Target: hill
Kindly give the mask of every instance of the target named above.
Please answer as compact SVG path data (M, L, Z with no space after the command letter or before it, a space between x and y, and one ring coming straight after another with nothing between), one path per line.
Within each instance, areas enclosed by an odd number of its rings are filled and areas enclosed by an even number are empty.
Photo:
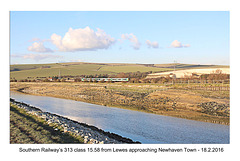
M147 72L152 71L152 73L168 71L170 71L174 70L174 65L177 71L178 70L183 69L204 68L209 68L220 67L216 65L206 65L184 64L137 64L115 63L94 63L76 62L72 62L70 63L64 63L42 64L28 64L14 65L10 65L10 78L14 78L18 80L25 79L33 79L39 77L59 76L59 71L61 75L69 75L73 76L84 75L107 74L115 74L123 72L125 73L130 72L136 72L138 71L143 72ZM219 66L222 67L229 67L227 66Z
M147 77L148 78L158 78L164 76L166 76L172 74L170 73L175 74L176 78L184 78L186 76L192 76L192 73L194 73L198 75L207 74L213 73L214 72L218 70L219 70L224 74L230 74L230 68L224 68L218 67L212 68L208 68L204 67L206 68L195 68L179 70L175 71L165 72L149 74Z

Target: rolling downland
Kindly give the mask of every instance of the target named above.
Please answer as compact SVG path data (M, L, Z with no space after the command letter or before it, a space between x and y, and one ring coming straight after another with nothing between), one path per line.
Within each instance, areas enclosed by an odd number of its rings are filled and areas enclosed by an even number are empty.
M130 72L147 72L151 71L152 73L168 71L173 71L175 66L177 71L178 70L188 69L207 68L228 68L228 66L208 65L185 64L137 64L105 63L89 63L77 62L73 63L64 63L42 64L27 64L11 65L10 68L10 78L18 80L27 79L34 79L44 77L58 76L60 70L61 75L69 75L73 76L86 75L105 74L112 75L117 74L123 72L125 73Z

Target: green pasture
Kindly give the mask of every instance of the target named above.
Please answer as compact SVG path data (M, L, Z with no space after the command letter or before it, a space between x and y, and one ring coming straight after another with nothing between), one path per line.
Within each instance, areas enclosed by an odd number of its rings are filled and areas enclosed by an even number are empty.
M161 68L153 67L149 67L142 65L129 65L117 66L113 66L107 65L102 67L98 70L101 71L105 71L117 73L125 72L123 73L130 72L138 72L136 71L145 72L150 72L148 71L157 72L170 70L172 69Z
M60 75L70 75L74 76L79 75L101 74L105 74L109 72L101 71L102 72L97 71L101 65L89 64L71 65L66 66L59 64L53 64L55 65L50 65L50 68L40 68L44 65L42 65L35 69L26 69L26 67L22 70L18 71L14 71L10 72L10 77L18 80L23 79L25 79L29 77L41 77L58 76L60 70ZM47 66L47 64L43 64L46 66ZM32 66L34 66L33 64Z

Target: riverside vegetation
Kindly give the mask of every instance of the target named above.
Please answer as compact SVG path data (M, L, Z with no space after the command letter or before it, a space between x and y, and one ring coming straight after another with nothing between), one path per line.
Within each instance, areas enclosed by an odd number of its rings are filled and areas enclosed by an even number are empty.
M75 83L59 82L11 82L10 84L11 90L18 91L24 93L36 95L47 96L69 99L107 106L110 106L135 110L157 114L182 118L188 119L229 125L230 108L229 104L230 102L229 91L205 91L193 88L187 88L195 86L190 84L186 85L168 85L168 86L161 84L115 83L101 83L79 82Z

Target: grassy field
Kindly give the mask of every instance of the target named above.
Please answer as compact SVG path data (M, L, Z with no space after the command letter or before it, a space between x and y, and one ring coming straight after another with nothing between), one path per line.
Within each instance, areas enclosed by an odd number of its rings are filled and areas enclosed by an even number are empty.
M36 65L32 65L32 68L28 65L25 66L25 65L19 67L19 65L15 67L20 70L10 72L10 77L14 78L18 80L23 79L25 79L29 77L41 77L58 76L59 74L59 70L61 75L70 75L74 76L79 75L101 74L106 74L110 72L102 71L98 71L98 70L101 66L102 65L92 64L80 64L74 65L56 64L43 64L40 66L41 65L36 66L36 68L33 68ZM43 68L42 66L48 66L48 68ZM15 68L13 67L12 67L13 69Z
M80 136L75 136L69 133L63 133L63 129L55 124L47 124L47 122L33 115L26 113L25 110L21 109L14 105L10 105L10 143L13 144L50 144L55 143L53 144L60 143L64 144L69 143L83 143L83 138L79 137Z
M108 74L116 74L122 72L135 72L139 71L142 72L146 72L153 71L151 72L169 71L174 70L174 64L153 64L149 65L145 64L118 64L108 63L110 64L102 63L82 63L78 62L80 63L64 63L42 64L33 64L11 65L10 68L10 77L19 80L23 79L27 79L29 77L33 78L40 77L58 76L60 70L61 75L69 75L73 76L82 75ZM177 70L182 69L188 69L204 67L204 68L208 68L217 67L214 65L207 65L209 66L204 65L182 64L177 64L176 67Z
M116 73L125 72L138 72L136 71L144 72L153 71L151 72L167 71L172 69L161 68L153 67L148 67L141 65L125 65L123 66L105 66L101 67L99 71L104 71Z

